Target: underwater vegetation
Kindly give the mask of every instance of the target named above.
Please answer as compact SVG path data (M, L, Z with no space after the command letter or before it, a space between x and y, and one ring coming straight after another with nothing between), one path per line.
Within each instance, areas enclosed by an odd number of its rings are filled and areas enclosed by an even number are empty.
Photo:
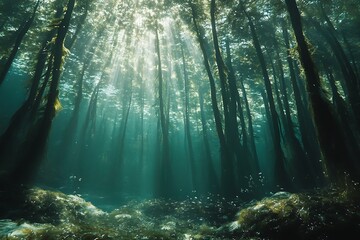
M142 239L297 240L358 239L360 235L360 16L359 0L43 0L0 0L0 239L92 239Z
M1 213L0 228L0 237L5 240L56 239L92 240L97 239L161 239L165 240L216 239L221 240L240 239L310 239L314 240L327 239L340 239L345 236L349 239L357 239L360 232L360 220L359 189L350 189L346 191L337 189L330 189L299 193L279 192L257 201L243 202L238 198L231 201L227 201L219 196L212 195L202 198L195 197L181 201L158 199L131 201L111 211L103 211L76 195L67 195L60 192L34 188L29 190L23 203L19 208L6 211Z

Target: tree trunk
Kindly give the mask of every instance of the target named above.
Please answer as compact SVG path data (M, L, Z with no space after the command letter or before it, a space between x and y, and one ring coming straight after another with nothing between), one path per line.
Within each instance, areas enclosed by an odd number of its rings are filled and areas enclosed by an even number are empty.
M229 108L230 112L235 111L235 122L237 117L236 110L232 109L235 107L239 115L241 127L242 139L242 147L241 145L239 136L237 136L238 143L234 144L241 158L238 161L238 165L240 181L244 184L248 184L248 177L252 176L253 177L257 176L259 172L258 162L254 160L249 144L249 137L246 128L245 120L243 111L242 104L236 83L236 79L235 72L233 68L232 63L229 40L227 38L226 42L227 64L228 72L228 76L230 95L231 96L230 100L231 104ZM238 128L236 121L236 126L232 126Z
M287 131L286 133L289 144L288 145L292 155L292 170L294 176L294 180L297 186L305 188L312 187L313 185L313 176L306 170L311 168L304 150L295 134L294 124L293 124L291 116L291 112L288 97L282 61L281 62L280 54L278 49L276 49L276 53L280 74L280 89L285 111L285 120L287 127L286 126Z
M320 160L320 155L318 143L316 139L316 136L314 131L315 129L312 122L309 118L310 117L304 106L307 101L303 101L301 91L299 87L294 66L294 62L291 55L290 50L290 44L289 37L285 21L282 21L282 28L283 36L286 48L287 56L287 62L289 69L291 83L294 94L296 109L297 116L301 138L304 149L306 156L306 161L308 162L308 166L313 166L308 170L310 173L310 175L320 177L318 184L322 183L322 172L319 160ZM303 97L307 99L307 95Z
M81 15L80 19L77 24L75 32L71 38L68 42L67 47L68 49L72 49L73 46L77 39L79 34L83 28L83 26L88 15L89 4L86 4L85 8L85 12ZM105 27L103 27L102 30L105 30Z
M195 160L191 133L190 125L189 100L190 96L189 95L189 80L187 71L185 58L184 51L182 43L181 44L182 63L183 65L184 84L185 100L185 111L184 109L185 120L184 124L186 140L188 148L191 171L192 183L192 189L194 190L198 190L198 186L196 178Z
M235 161L240 162L242 156L241 155L242 147L240 143L236 113L236 101L235 97L231 99L229 93L233 96L235 91L237 91L233 85L231 90L230 88L226 74L227 70L221 54L217 34L215 19L215 13L216 9L215 0L211 0L211 9L210 13L211 17L212 34L213 38L215 53L215 58L219 76L220 80L221 91L224 115L225 129L225 135L228 153L227 157L221 160L222 170L222 180L223 190L225 190L224 194L229 195L237 194L232 190L230 186L236 186L235 182L234 165Z
M346 33L344 32L342 32L342 36L348 53L350 57L351 63L354 70L355 75L357 79L360 79L359 71L354 54L355 49L353 49L351 45L346 36ZM360 84L359 82L358 84Z
M244 85L243 80L240 80L240 85L244 99L245 104L246 114L248 121L249 139L249 140L254 161L258 164L259 162L256 148L254 132L252 120L252 117L248 100L246 90Z
M327 100L324 96L319 75L314 64L303 33L300 14L295 0L285 0L292 25L298 45L298 50L306 78L306 85L309 96L311 108L319 142L326 166L327 173L329 174L330 180L341 185L345 185L347 178L346 174L349 174L350 179L355 180L359 180L359 174L357 170L353 165L351 161L342 130L342 128L335 116L332 108Z
M164 86L162 70L162 65L160 49L160 43L158 31L158 26L156 26L155 33L155 49L157 54L158 66L157 70L158 72L158 79L159 83L158 88L160 123L161 127L162 141L162 153L160 165L160 170L159 181L160 193L159 191L160 196L168 196L170 193L170 185L171 187L170 181L171 177L170 168L170 149L169 140L168 123L166 115L166 111L164 101L163 90Z
M197 37L203 56L205 68L209 79L212 107L213 112L215 121L216 129L219 138L220 146L220 158L223 163L230 159L230 155L223 130L220 111L218 107L216 92L215 82L214 78L212 74L208 56L205 46L204 38L202 33L201 35L200 29L197 22L195 6L191 3L190 3L192 14L192 18L195 30ZM233 174L228 174L230 169L223 168L222 166L221 172L221 176L225 179L221 179L221 185L222 191L228 192L228 194L233 194L229 189L232 185L234 181ZM232 172L231 168L230 172Z
M360 128L360 91L359 82L353 69L344 51L335 34L331 29L331 28L327 30L322 27L319 23L314 20L310 22L315 26L315 27L319 33L323 35L323 36L330 46L338 62L344 78L344 83L345 89L343 90L347 93L349 102L356 119L356 123L358 128Z
M340 95L338 91L332 71L330 66L324 66L326 73L328 81L329 81L332 92L332 96L333 104L336 110L338 116L341 123L344 128L347 138L347 144L351 150L352 158L355 159L360 155L360 140L359 138L360 134L358 130L354 127L352 123L355 122L350 118L354 117L350 114L347 104Z
M288 176L286 172L284 163L285 159L283 151L281 147L280 131L279 124L278 115L275 108L274 100L270 81L267 69L265 60L258 38L253 22L251 18L245 10L244 8L243 11L246 16L248 20L249 25L253 41L254 46L261 66L265 88L270 109L270 114L272 121L273 136L273 140L275 155L275 183L281 187L288 188L290 187L290 182Z
M65 15L59 26L57 35L53 49L53 55L54 57L52 69L52 77L45 110L44 115L39 119L37 124L30 132L22 152L19 156L18 165L9 173L8 180L8 184L16 188L24 185L26 186L32 179L33 174L36 172L37 168L46 147L47 140L51 127L52 121L56 114L55 103L58 98L58 89L61 72L61 67L63 59L63 48L64 40L68 31L73 10L75 4L75 0L69 0L67 6Z
M200 113L202 129L202 134L204 145L205 154L204 155L204 160L207 171L207 182L209 186L209 191L215 193L219 191L219 185L218 180L215 169L213 164L213 160L211 154L210 145L208 135L208 131L204 107L204 102L203 93L201 88L200 87L198 91L199 95Z
M4 65L2 70L0 72L0 85L2 84L5 79L8 72L15 58L24 37L30 28L35 18L36 12L38 8L40 1L41 0L38 0L35 6L32 14L30 18L25 22L21 25L17 32L17 36L13 47Z

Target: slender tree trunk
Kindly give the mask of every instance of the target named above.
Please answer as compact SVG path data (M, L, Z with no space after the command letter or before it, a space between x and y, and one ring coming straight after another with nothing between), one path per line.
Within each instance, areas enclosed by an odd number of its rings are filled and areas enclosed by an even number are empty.
M219 185L218 180L214 166L210 148L210 144L209 141L207 124L205 114L203 93L201 88L199 88L199 92L198 90L199 95L200 113L202 129L202 135L204 144L204 148L205 152L204 159L206 165L207 173L207 184L208 182L210 192L218 192L219 190Z
M219 138L220 146L220 154L221 162L227 162L230 156L223 129L220 110L219 110L217 101L216 92L215 81L211 71L211 68L209 62L209 58L206 49L204 40L197 22L195 6L191 3L190 3L192 14L192 18L195 29L196 34L203 56L205 68L209 79L212 107L213 112L215 121L216 129ZM230 185L231 186L234 181L233 174L226 175L234 170L225 169L221 168L221 176L229 179L221 179L221 187L223 191L227 191Z
M279 51L280 50L276 49L276 53L280 74L279 73L280 79L280 87L282 99L284 104L285 114L285 119L287 127L287 136L292 154L292 164L293 172L295 177L294 182L295 180L297 186L302 187L308 188L309 187L313 187L313 175L309 174L308 169L311 169L311 165L307 159L307 157L303 148L295 133L294 125L291 117L291 113L288 96L285 80L284 70L283 68L283 64L281 60Z
M248 135L246 127L245 121L242 104L236 83L236 79L235 72L233 68L232 63L229 40L227 38L226 42L227 64L228 72L228 76L230 95L231 96L230 101L231 103L230 108L230 112L235 111L234 116L235 114L235 122L237 117L236 110L232 109L235 107L237 110L240 120L241 129L242 137L242 147L240 143L240 138L241 137L237 136L239 143L235 145L237 149L238 153L241 157L241 159L238 159L238 163L240 182L243 181L244 184L249 184L247 179L250 175L254 177L258 175L259 169L258 162L254 160L250 149ZM237 123L234 127L238 128ZM243 179L240 177L247 177Z
M36 97L38 95L39 87L41 79L46 63L48 56L46 49L45 43L39 52L37 59L37 63L35 69L34 77L32 79L32 83L29 95L26 100L21 106L13 115L7 128L0 138L0 162L4 162L10 160L14 158L14 154L17 150L13 147L19 145L23 138L24 138L23 133L25 132L33 126L33 122L29 120L31 119L30 112L37 110L35 103ZM48 65L52 65L52 57L50 57L48 61L49 61ZM50 71L45 75L50 77ZM42 90L42 88L39 89Z
M187 71L187 69L184 52L183 45L181 44L182 63L183 67L184 83L185 101L184 106L185 104L184 116L185 114L185 120L184 124L187 146L188 146L190 165L191 169L192 183L192 187L194 190L198 190L198 186L196 178L195 159L191 133L190 124L189 102L190 94L189 79Z
M70 162L68 161L76 155L74 149L78 147L76 139L79 122L80 111L80 107L83 99L83 85L85 72L91 60L89 58L89 62L87 59L83 64L80 76L77 82L77 91L74 103L74 107L69 121L63 133L61 141L59 145L59 150L63 153L55 157L54 167L58 169L57 174L59 174L60 180L67 173L63 170L67 171Z
M63 48L64 40L68 31L73 10L75 4L75 0L69 0L67 6L65 15L59 26L57 35L53 49L54 60L53 61L51 82L44 114L39 120L37 125L30 132L22 152L19 156L18 164L11 172L7 179L9 184L15 187L20 187L24 184L27 185L32 179L33 174L36 172L37 168L45 149L47 140L51 128L53 117L54 119L56 113L55 104L58 98L59 89L58 89L61 72L61 67L63 59Z
M72 49L73 46L77 39L79 34L83 28L86 18L87 20L89 4L86 4L85 8L85 12L81 15L80 19L77 24L75 32L69 40L67 47L68 49ZM104 27L103 29L105 29Z
M266 120L267 118L267 123L271 137L273 140L274 138L274 134L273 123L272 124L273 118L272 120L270 108L267 96L266 97L266 93L264 89L261 89L260 91L264 105ZM275 149L271 149L274 151L275 151Z
M352 84L357 87L357 90L360 91L360 78L359 80L356 73L356 69L353 69L352 65L349 59L345 53L344 49L340 43L337 36L338 35L336 30L333 24L330 19L326 13L324 8L322 2L320 2L320 7L324 18L328 26L329 32L333 39L334 43L335 43L340 55L343 60L343 62L345 65ZM346 45L346 38L344 38ZM351 57L351 53L350 51L350 55Z
M140 141L140 153L139 168L141 173L143 172L144 160L144 150L145 142L144 144L145 138L144 118L145 104L145 82L143 78L142 78L144 71L143 64L144 66L144 58L141 58L138 65L140 68L141 69L139 74L142 74L139 76L140 82L141 80L140 87L140 134L141 134Z
M17 36L13 47L3 67L4 68L0 70L0 85L2 84L5 79L8 72L16 56L20 46L26 34L29 30L35 18L36 12L38 8L40 1L41 0L38 0L35 6L32 14L30 18L25 22L21 25L17 32Z
M155 35L155 49L157 54L158 66L158 79L159 83L158 87L159 101L159 106L160 122L162 138L162 153L160 167L160 172L159 187L161 188L159 194L165 196L169 195L170 191L170 185L171 187L170 181L171 177L170 168L170 152L169 137L167 116L164 101L163 91L164 85L162 70L162 65L160 49L160 43L158 31L158 26L156 26Z
M335 34L331 29L329 30L324 29L319 23L314 20L310 22L315 26L319 33L323 35L325 39L329 44L338 62L342 72L344 79L344 83L345 89L343 90L347 93L350 105L355 116L356 120L357 126L360 127L360 91L359 82L353 69L345 53L343 48L337 38Z
M303 101L301 92L297 79L294 64L295 64L291 56L290 49L290 42L288 33L285 21L282 21L282 28L283 36L286 48L287 56L287 62L289 69L291 83L294 94L296 110L300 133L302 142L306 156L306 161L308 162L308 166L313 166L308 170L312 176L318 176L318 177L322 175L322 172L319 160L320 160L320 155L318 143L316 139L315 131L312 121L309 120L309 114L306 110L304 106L307 101ZM318 184L322 182L322 177L320 177ZM303 97L307 99L307 95Z
M273 136L273 140L275 155L275 180L276 184L282 187L286 188L290 188L290 182L287 173L285 169L285 159L283 151L281 147L280 131L279 124L278 115L276 111L271 85L267 69L265 60L254 25L252 20L248 13L243 9L244 13L247 17L251 33L253 39L253 43L258 56L262 71L267 97L269 104L270 110L270 114L272 121Z
M354 70L355 75L357 79L360 79L359 72L359 71L356 60L354 54L354 50L347 38L345 32L342 32L342 35L344 42L345 45L351 61L352 66ZM359 82L358 84L360 84Z
M123 109L122 120L122 122L120 126L120 134L118 142L119 143L118 150L119 150L118 163L115 168L117 171L123 166L124 156L125 142L125 138L127 130L127 126L131 107L132 99L132 94L131 92L126 106L127 107Z
M289 134L289 125L288 125L284 110L282 98L281 99L280 93L278 79L277 74L274 63L272 61L271 63L272 70L273 72L274 86L274 90L277 103L277 107L279 111L280 118L279 121L283 124L280 124L278 125L284 129L280 132L282 133L285 132L285 136ZM287 141L285 140L284 140L285 142Z
M240 80L240 84L242 92L244 99L245 104L246 114L248 121L249 138L250 146L251 144L251 149L253 156L254 161L258 164L259 162L256 148L254 131L253 126L252 117L248 100L246 90L244 85L243 80Z
M78 146L72 157L75 161L71 174L72 175L85 180L81 182L76 181L73 191L76 192L79 188L84 186L88 181L88 175L86 174L91 165L87 161L88 157L87 155L89 151L92 147L93 142L96 132L97 108L98 96L100 88L100 84L98 83L93 90L91 96L87 110L85 120L81 130L80 135L78 141Z
M222 159L221 163L222 167L222 187L225 195L231 195L236 194L235 189L236 189L234 167L235 162L240 162L243 154L242 153L243 149L240 143L238 128L237 118L236 113L236 100L234 91L238 91L237 90L233 83L230 90L229 81L226 76L227 70L221 54L217 33L215 19L215 15L216 7L215 0L211 0L211 9L210 9L212 32L214 46L215 52L215 58L219 76L220 80L221 91L224 115L225 129L225 135L228 153L227 158Z
M74 102L74 107L69 121L66 127L61 141L60 148L63 153L57 160L57 164L61 163L61 161L64 166L67 163L69 154L74 150L74 146L77 132L81 105L83 98L83 86L84 82L85 74L91 63L94 56L93 52L96 48L97 44L97 40L103 32L101 29L94 38L90 40L89 48L85 48L81 51L84 56L84 60L81 71L80 76L78 77L76 86L77 86L75 99ZM83 24L85 19L83 20L84 14L79 24ZM71 42L68 48L69 49L73 48ZM85 49L89 50L86 54ZM57 167L60 165L56 165Z
M340 95L338 91L332 71L330 66L324 66L326 73L328 81L329 81L332 92L332 96L333 104L335 108L347 136L347 144L351 150L352 157L355 159L360 155L360 140L359 138L360 134L356 127L354 127L352 123L355 122L350 118L354 117L350 114L347 104Z
M300 14L295 0L285 0L298 46L298 50L301 62L305 72L307 89L309 96L313 117L314 124L316 128L318 138L323 156L325 161L327 173L329 174L330 180L341 185L346 184L346 172L352 180L359 180L359 174L357 170L353 165L351 161L342 130L342 128L333 112L333 110L326 98L324 97L319 75L314 64L303 33Z

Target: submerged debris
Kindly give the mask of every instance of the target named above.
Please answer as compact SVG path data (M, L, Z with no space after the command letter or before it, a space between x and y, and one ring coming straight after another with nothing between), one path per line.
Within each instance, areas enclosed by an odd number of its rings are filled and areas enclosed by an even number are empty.
M338 190L332 190L302 193L294 193L280 192L256 202L249 203L245 208L241 201L226 201L215 196L207 197L202 199L192 198L182 201L155 199L139 201L132 201L110 212L104 212L78 196L64 194L60 192L49 191L36 188L29 191L23 204L16 213L12 210L7 219L0 220L0 239L14 240L27 239L168 239L217 239L221 240L232 239L297 239L337 239L341 236L360 233L360 212L358 200L350 195ZM241 208L236 217L235 213Z

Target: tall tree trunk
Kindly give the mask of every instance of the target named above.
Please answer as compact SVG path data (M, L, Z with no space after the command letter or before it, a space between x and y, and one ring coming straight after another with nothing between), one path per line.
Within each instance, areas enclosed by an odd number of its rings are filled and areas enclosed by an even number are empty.
M85 56L83 62L80 75L77 80L76 85L76 95L74 101L74 107L69 121L63 133L59 149L64 153L56 159L57 163L56 167L59 167L59 162L67 167L68 161L68 156L71 155L74 148L80 113L80 109L83 98L83 89L85 74L88 69L89 68L95 54L93 52L97 46L97 40L103 33L103 27L96 35L93 39L91 39L89 44L81 50L81 55ZM80 27L79 24L82 25L85 21L86 13L81 18L80 22L77 27ZM72 45L70 42L68 49L72 49ZM73 42L74 35L71 40Z
M72 170L71 175L84 179L84 181L76 181L73 187L74 187L73 191L76 192L81 187L82 189L86 183L87 185L89 176L87 174L88 170L91 166L89 162L87 162L88 156L89 151L91 151L94 140L96 134L97 108L98 98L100 87L99 82L95 87L92 92L85 119L84 123L82 127L78 141L78 147L75 149L77 150L72 157L75 162Z
M46 49L47 44L47 40L51 41L52 35L51 33L51 38L44 41L42 46L38 54L37 61L30 91L28 96L25 102L21 106L13 115L8 126L0 138L0 162L4 162L10 160L14 158L13 154L18 151L13 147L18 145L24 138L23 134L29 130L33 126L33 122L29 120L31 120L31 112L37 112L37 107L36 100L37 96L42 93L42 88L39 89L41 78L46 65L46 61L48 60L48 65L52 65L52 56L48 57ZM51 73L51 67L47 72L46 77L50 77Z
M157 56L158 66L157 70L158 72L158 88L160 123L161 128L162 144L162 153L160 165L159 182L159 187L161 188L159 194L165 196L170 195L170 183L171 179L170 166L170 152L169 137L167 116L164 101L164 84L162 70L162 65L160 47L160 43L158 31L158 27L156 24L155 35L155 48Z
M243 80L240 80L240 85L242 93L244 98L246 113L247 118L248 122L249 138L249 140L253 157L254 160L257 164L257 166L259 162L256 148L254 131L253 126L252 116L251 113L249 103L247 96L247 93L244 85Z
M57 172L59 178L65 177L67 178L70 176L63 176L68 174L63 170L68 171L68 167L70 163L70 160L77 154L74 154L75 148L78 147L76 139L78 129L80 112L80 108L83 98L83 85L85 72L92 58L90 58L83 63L81 72L77 82L76 96L74 102L74 107L69 121L65 129L64 129L60 144L58 149L63 153L55 157L54 168L59 169Z
M66 9L66 13L59 26L53 49L53 54L54 58L52 68L52 74L50 87L48 95L44 114L38 121L37 125L31 130L20 155L17 165L9 174L7 181L8 184L16 188L26 185L31 181L34 173L35 173L40 162L46 146L47 139L51 129L52 121L56 113L55 104L58 98L59 89L58 89L61 73L61 68L63 60L63 48L64 40L68 31L73 10L75 4L75 0L69 0Z
M21 25L17 32L17 36L13 47L4 65L2 70L0 72L0 85L2 84L5 79L8 72L15 58L24 37L29 30L35 18L36 12L40 3L40 0L38 0L35 6L32 14L30 18L25 22Z
M358 181L359 179L359 174L356 168L354 167L347 148L345 139L342 130L342 128L337 119L330 104L324 96L319 76L309 50L303 32L300 14L295 0L285 0L298 46L298 50L300 58L306 77L306 85L309 96L311 108L319 142L326 166L326 170L330 177L330 180L341 185L346 184L346 174L349 174L350 179Z
M283 151L281 147L280 131L279 124L278 115L276 111L271 85L267 69L265 60L259 41L253 22L251 18L243 7L243 11L246 16L248 20L249 25L253 41L254 46L261 66L265 88L270 109L270 114L272 121L273 136L273 140L275 155L275 180L276 184L282 187L286 188L290 188L290 183L289 178L285 169L285 159Z
M220 156L221 162L227 162L230 156L223 129L220 110L219 110L217 101L215 81L211 71L211 68L209 62L209 58L206 50L205 43L200 27L198 26L195 7L192 2L190 3L192 14L192 18L195 30L197 37L203 56L205 68L209 79L212 108L214 116L217 134L219 139L220 145ZM229 174L229 169L225 169L221 168L221 176L225 178L221 180L221 185L222 191L227 191L234 181L234 177L233 174L226 175ZM233 194L230 190L228 194ZM230 172L233 172L231 168Z
M211 9L210 9L212 32L214 46L215 52L215 58L218 71L220 82L222 99L224 116L225 128L225 135L228 152L228 157L221 160L222 170L222 186L225 194L230 195L237 194L231 186L236 188L235 183L234 162L241 162L242 152L242 147L240 143L237 120L236 111L236 100L234 92L238 90L233 85L231 90L229 84L226 74L227 70L221 54L217 33L215 19L215 15L216 7L215 0L211 0Z
M351 150L352 157L355 159L360 155L360 134L358 130L353 125L354 120L350 118L354 117L350 114L347 103L344 100L339 94L331 68L331 66L328 66L324 66L326 73L326 75L331 87L333 104L336 110L336 112L343 127L347 136L347 144Z
M338 62L343 75L344 79L343 78L345 88L344 90L347 95L352 110L355 116L356 120L357 127L360 128L360 88L360 84L352 67L345 53L343 48L337 38L333 30L330 30L334 27L329 27L329 29L326 29L320 25L317 21L313 20L311 22L315 27L319 33L323 35L323 36L330 46Z
M188 76L186 63L184 51L182 43L181 44L182 64L183 66L184 84L185 104L184 102L185 108L184 112L185 118L185 127L184 125L185 130L186 140L189 153L190 166L191 168L192 186L193 190L198 190L198 186L196 176L195 161L194 152L191 133L190 124L189 101L190 95L189 91L190 91L189 77Z
M199 95L200 113L202 129L202 134L204 145L205 154L204 155L204 160L207 171L206 170L207 176L207 181L210 193L211 192L218 192L219 190L219 185L218 180L214 166L210 148L210 146L208 134L208 129L205 115L203 91L200 87L198 91Z
M96 120L97 104L98 96L100 89L100 81L95 87L92 92L89 103L87 109L84 122L81 128L78 141L78 147L79 145L78 151L75 155L74 153L73 159L77 160L75 168L73 175L78 175L76 176L82 175L82 168L84 165L84 160L83 156L86 151L87 141L88 143L89 139L94 131L96 124Z
M284 73L283 64L280 57L279 49L276 47L276 53L279 71L280 71L279 75L280 79L280 89L285 111L285 119L287 127L286 126L287 131L286 133L289 144L289 148L291 149L292 157L292 168L294 175L294 180L297 186L302 187L313 187L313 175L309 174L310 171L306 170L311 168L304 150L300 142L296 136L293 122L291 117L291 113Z
M356 60L354 54L354 50L347 38L345 32L342 32L342 37L344 41L344 43L346 48L351 61L352 66L354 70L355 75L358 80L360 79L359 71ZM360 84L359 82L358 84Z
M312 176L321 176L322 174L320 163L320 155L319 148L315 133L313 130L315 130L312 121L309 120L309 114L306 110L304 106L307 101L303 101L301 92L296 75L294 64L290 51L290 44L289 35L287 29L286 22L283 20L281 24L282 26L282 31L286 49L287 55L287 63L288 65L291 83L294 94L297 117L301 136L301 140L303 145L306 156L306 161L308 162L308 166L313 166L308 170ZM322 183L322 177L320 177L318 184ZM307 99L307 95L303 97Z
M141 80L140 87L140 134L141 134L140 141L140 154L139 165L140 173L142 173L143 172L144 160L145 132L144 123L145 100L145 82L142 76L143 76L144 70L144 58L141 58L139 62L138 67L140 68L139 77L140 82Z
M134 76L133 72L132 71L129 77L128 75L128 82L123 85L123 94L122 102L124 103L122 113L122 118L121 123L119 128L120 134L118 138L118 160L115 169L117 172L122 167L123 167L124 156L125 142L125 138L127 130L127 126L129 118L129 115L131 107L133 95L132 90L132 80ZM130 68L129 65L128 68Z
M354 70L351 63L349 59L345 53L345 51L337 37L338 34L333 24L330 19L326 13L326 12L321 1L320 0L320 5L321 11L326 22L327 23L329 32L333 39L334 43L335 43L343 61L346 67L348 74L350 78L349 80L356 86L358 91L360 91L360 79L358 79L356 72L356 67ZM347 43L346 38L344 38L345 42L345 44ZM352 56L351 52L350 51L350 56Z
M85 7L85 11L81 16L77 24L76 29L74 33L67 43L67 47L68 49L72 49L73 46L77 39L79 34L83 28L86 19L87 19L89 7L89 2ZM105 27L101 28L104 30L105 30Z
M271 65L273 73L274 85L274 91L277 103L277 107L279 112L279 121L283 124L279 124L281 130L281 127L284 129L279 131L281 131L281 133L285 132L285 135L288 135L289 129L289 125L287 124L287 120L285 114L282 98L281 99L282 93L280 97L280 92L278 78L274 63L271 60Z
M254 161L252 153L250 149L249 142L249 137L247 131L244 115L242 104L236 83L236 79L235 72L232 65L232 61L230 49L230 44L228 38L226 41L226 48L227 60L226 62L228 70L228 76L230 95L230 101L231 103L230 108L230 112L235 111L235 122L237 117L236 111L232 107L235 107L238 113L240 121L242 137L242 147L240 143L240 138L241 137L237 136L239 143L235 145L239 154L241 154L241 159L238 159L238 165L240 177L240 183L241 181L245 184L248 184L248 179L250 176L254 177L258 175L259 169L258 162ZM235 128L238 128L237 124Z

